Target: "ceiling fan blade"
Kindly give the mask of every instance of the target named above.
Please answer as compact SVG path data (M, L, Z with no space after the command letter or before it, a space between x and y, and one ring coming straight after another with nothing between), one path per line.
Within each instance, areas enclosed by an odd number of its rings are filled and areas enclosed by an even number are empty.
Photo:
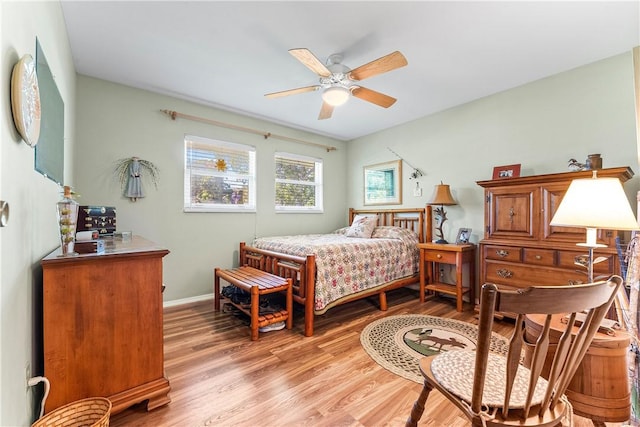
M362 87L354 87L352 90L352 95L361 99L367 101L385 108L388 108L393 105L396 101L396 99L387 95Z
M265 97L271 98L275 98L292 95L302 93L316 91L321 88L319 85L310 86L293 89L266 94L265 93Z
M329 104L325 102L323 102L318 118L318 120L322 120L326 119L331 118L334 107Z
M398 50L392 53L356 68L348 73L350 79L358 81L380 74L388 72L407 65L408 63L405 57Z
M328 69L312 52L305 48L298 48L296 49L290 49L289 53L297 59L308 68L315 73L322 77L327 77L331 76L331 72Z

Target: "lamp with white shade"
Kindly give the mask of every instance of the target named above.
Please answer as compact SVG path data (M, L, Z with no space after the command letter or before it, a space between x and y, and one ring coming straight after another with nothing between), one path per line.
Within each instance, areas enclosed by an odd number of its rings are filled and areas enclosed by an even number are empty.
M621 183L618 178L598 178L595 170L592 178L578 179L572 181L550 223L553 226L563 226L582 227L586 228L586 242L577 245L588 248L588 281L593 283L593 249L605 246L596 242L597 229L622 230L636 230L640 229L638 222L635 218ZM638 321L628 317L627 313L634 313L637 308L637 302L631 304L632 309L623 287L615 299L616 315L618 324L628 330L632 338L628 366L636 366L640 358L637 348L637 330L633 331ZM633 369L629 369L631 385L637 384L637 379L633 375ZM609 325L614 326L616 322L610 321ZM632 420L634 409L632 409Z
M593 283L593 252L595 248L607 246L596 242L597 229L620 230L638 230L640 227L634 215L619 178L599 178L594 169L592 178L576 179L572 181L550 223L551 226L581 227L586 229L586 242L576 244L588 249L588 281Z

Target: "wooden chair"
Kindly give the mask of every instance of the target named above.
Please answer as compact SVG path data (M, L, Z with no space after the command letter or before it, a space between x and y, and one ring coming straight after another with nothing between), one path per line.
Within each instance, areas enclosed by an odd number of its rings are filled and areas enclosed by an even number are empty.
M516 290L499 289L496 285L486 284L482 287L477 348L473 351L450 351L421 359L420 368L425 380L423 390L414 404L406 426L416 426L423 413L426 401L431 390L435 388L459 408L474 426L556 426L572 419L572 409L564 393L623 281L619 276L613 276L605 281L573 286L539 286ZM495 311L512 313L517 316L507 356L488 352ZM549 346L550 319L552 314L567 315L566 329L559 340L556 353L552 363L548 381L540 376ZM546 314L546 320L538 341L534 343L526 343L524 336L524 320L527 313ZM523 345L534 346L530 370L520 364ZM578 327L576 314L586 310L587 314L583 323Z

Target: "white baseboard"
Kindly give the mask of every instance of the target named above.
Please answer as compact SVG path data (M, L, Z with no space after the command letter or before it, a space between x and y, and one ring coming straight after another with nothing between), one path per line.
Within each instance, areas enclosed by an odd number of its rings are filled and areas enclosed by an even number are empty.
M163 302L163 308L172 307L192 303L204 301L209 300L213 300L213 293L192 297L175 300Z

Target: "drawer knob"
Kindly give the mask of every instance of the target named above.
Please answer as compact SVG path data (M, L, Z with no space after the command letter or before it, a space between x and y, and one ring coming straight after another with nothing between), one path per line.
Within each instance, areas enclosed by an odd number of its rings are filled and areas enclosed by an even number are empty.
M501 257L505 257L509 255L509 251L505 250L496 250L496 254Z
M541 260L542 258L542 256L538 255L536 255L535 258L537 260Z
M498 269L496 272L496 273L499 277L507 279L507 278L511 278L513 274L513 272L507 269Z
M437 254L436 256L438 259L442 258L442 255L441 254Z

